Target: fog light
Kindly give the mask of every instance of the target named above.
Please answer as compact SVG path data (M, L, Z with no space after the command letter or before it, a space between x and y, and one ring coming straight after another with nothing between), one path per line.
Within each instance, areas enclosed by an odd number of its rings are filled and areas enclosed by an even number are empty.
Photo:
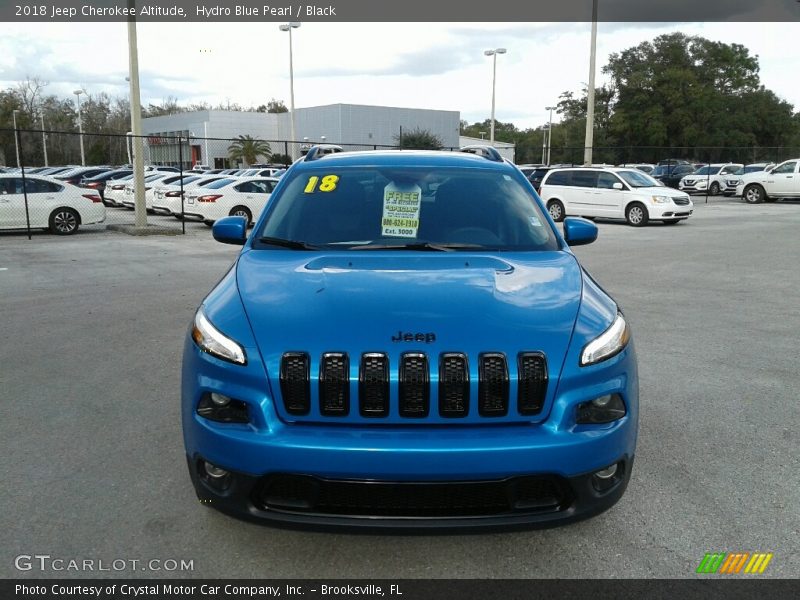
M206 473L210 478L215 479L222 479L230 473L228 471L220 467L218 467L207 461L204 461L203 465Z
M236 400L219 393L212 392L203 394L198 404L197 411L198 415L213 421L228 423L249 423L249 418L247 403Z
M612 478L616 474L617 470L617 463L607 468L596 472L594 475L598 478L603 480Z
M222 407L226 406L231 402L230 398L224 395L217 393L211 393L210 398L212 402L215 406Z
M577 407L577 415L576 422L579 424L600 424L612 422L626 416L626 410L624 402L619 394L608 394L594 399L588 402L581 403Z
M593 487L599 492L604 492L616 486L623 479L624 467L622 461L611 465L594 473L591 478Z

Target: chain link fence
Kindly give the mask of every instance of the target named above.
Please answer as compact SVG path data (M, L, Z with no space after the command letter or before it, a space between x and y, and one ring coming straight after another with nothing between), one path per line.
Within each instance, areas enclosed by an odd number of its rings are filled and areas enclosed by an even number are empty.
M266 203L263 195L271 192L275 182L269 180L316 144L327 143L339 146L343 151L398 150L397 146L303 141L207 138L154 135L141 136L53 131L0 129L0 230L14 229L26 231L47 230L56 234L70 234L81 228L104 229L109 226L134 227L144 222L168 232L181 233L203 229L222 214L217 209L212 219L202 205L220 197L219 186L260 197L254 206L239 205L225 208L225 214L243 214L255 221ZM732 162L736 163L779 162L800 156L800 147L595 147L592 154L594 164L654 164L663 159L685 159L698 163ZM137 214L132 162L140 143L144 166L144 203ZM552 147L550 164L582 165L584 147Z

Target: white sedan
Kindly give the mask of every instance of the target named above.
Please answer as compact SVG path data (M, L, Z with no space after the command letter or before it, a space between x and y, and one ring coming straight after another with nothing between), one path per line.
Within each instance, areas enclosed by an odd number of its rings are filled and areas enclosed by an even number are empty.
M156 212L167 214L171 214L179 218L182 212L181 188L180 184L173 184L154 187L154 201L152 207ZM201 175L193 175L185 179L183 189L184 195L193 188L207 184L226 177L219 175L214 175L208 176L200 174Z
M59 235L73 235L81 225L100 223L106 220L106 209L98 192L62 182L49 177L26 176L24 190L22 176L15 174L0 175L0 229L26 229L30 220L30 227L48 229L53 233ZM27 211L26 209L25 192L27 192Z
M250 224L257 220L268 202L272 192L278 180L274 178L257 177L241 178L227 177L193 189L186 196L184 212L187 216L199 217L210 227L216 220L226 216L244 216Z
M126 185L133 181L133 174L125 176L106 185L104 196L106 203L116 207L122 207L125 194L125 189Z
M145 187L145 195L155 182L174 177L176 179L181 176L173 173L162 171L152 171L150 172L146 172L144 177ZM122 205L127 208L134 209L135 207L135 181L132 179L126 184L124 194L122 198Z

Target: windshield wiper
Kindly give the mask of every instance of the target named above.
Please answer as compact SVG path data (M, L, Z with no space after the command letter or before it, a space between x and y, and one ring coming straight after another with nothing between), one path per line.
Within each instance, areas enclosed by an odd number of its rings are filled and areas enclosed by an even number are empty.
M450 252L458 250L463 250L486 249L485 246L478 244L458 244L448 243L436 244L428 242L417 242L413 243L395 245L383 244L370 244L350 247L349 250L401 250L424 251L433 251Z
M319 248L313 245L308 244L305 242L265 236L259 238L259 242L269 245L299 250L314 250Z

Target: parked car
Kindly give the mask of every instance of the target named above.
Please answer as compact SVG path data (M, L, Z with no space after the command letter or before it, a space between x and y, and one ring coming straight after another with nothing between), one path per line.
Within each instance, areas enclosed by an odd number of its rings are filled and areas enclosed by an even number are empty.
M49 167L42 170L37 173L38 175L47 176L53 176L77 168L74 164L69 166L63 166Z
M77 185L81 183L84 178L88 178L108 172L113 168L106 166L101 167L82 167L62 172L51 176L70 184Z
M241 216L246 218L248 225L258 218L265 207L278 180L274 178L255 177L251 178L241 178L227 177L193 189L186 196L184 207L185 216L200 218L210 227L217 220L226 216Z
M198 173L183 179L183 190L180 181L167 184L166 183L154 186L153 191L154 199L152 205L152 209L156 212L165 214L180 215L182 212L182 191L184 196L186 192L198 186L224 178L224 176L215 175L209 176L206 174Z
M135 179L128 180L124 189L124 193L121 198L121 205L126 208L133 209L135 208ZM156 183L166 178L174 177L171 172L163 171L152 171L144 173L145 193Z
M540 195L554 221L561 221L568 215L625 219L631 226L643 226L652 220L660 220L671 225L686 219L693 213L693 205L688 195L659 185L653 178L638 170L614 168L569 168L551 170L542 181Z
M111 205L110 203L106 203L105 196L105 190L107 185L128 175L132 174L132 169L115 169L110 171L106 171L92 177L83 177L79 186L95 190L99 193L104 204Z
M180 169L176 167L160 165L148 165L144 167L145 172L154 171L164 172L171 173L180 173Z
M527 177L527 178L531 183L536 191L539 192L542 180L546 174L554 167L545 166L541 166L534 169Z
M693 165L686 163L675 165L666 165L656 166L651 175L657 181L663 185L677 189L680 181L684 176L696 170Z
M154 213L155 192L160 187L173 184L180 186L180 181L182 180L186 181L187 179L192 180L199 178L200 174L187 175L181 174L166 174L167 176L160 179L153 180L153 184L145 187L145 206L148 213Z
M103 201L106 206L122 207L125 194L125 188L129 183L133 181L134 176L132 172L130 175L120 177L112 182L107 182L103 197Z
M319 157L313 149L288 172L249 238L243 218L229 217L217 221L212 232L217 241L245 246L232 267L201 304L185 341L182 376L182 414L185 449L191 480L203 505L239 515L287 523L414 528L491 527L565 523L608 510L622 495L633 470L638 418L638 375L629 326L617 305L581 267L570 247L594 241L598 227L584 219L566 219L563 237L519 170L488 147L484 155L423 151L344 153Z
M719 195L726 185L725 179L743 167L743 164L733 163L719 163L709 165L699 168L692 173L685 175L679 182L678 189L690 193L707 193L713 196Z
M754 204L785 198L800 198L800 158L785 161L772 168L769 172L765 171L751 173L741 176L736 188L736 195L742 197L747 203Z
M734 195L742 175L764 171L768 171L775 166L775 163L754 163L747 165L725 178L725 185L723 189L723 194L726 196L730 196Z
M22 177L18 175L0 174L0 229L26 229L30 220L30 227L48 229L53 233L59 235L72 235L83 225L102 223L106 217L106 210L97 192L80 188L74 185L45 176L26 176L24 187ZM27 194L28 211L26 211L25 194Z

